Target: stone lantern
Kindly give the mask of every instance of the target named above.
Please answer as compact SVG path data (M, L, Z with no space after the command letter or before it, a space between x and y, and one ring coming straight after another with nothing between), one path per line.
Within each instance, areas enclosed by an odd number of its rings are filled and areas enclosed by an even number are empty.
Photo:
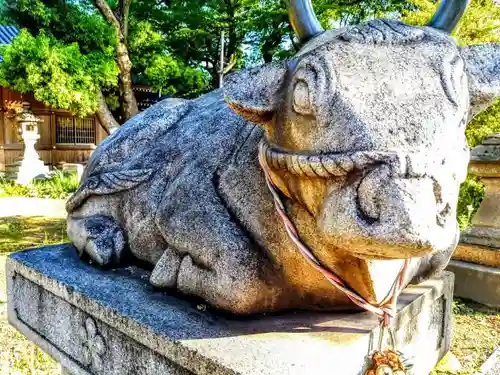
M19 127L23 143L24 143L24 151L23 158L20 165L16 181L18 184L25 185L29 184L34 178L45 176L49 173L49 170L40 159L35 147L36 143L40 137L38 130L38 123L42 121L32 113L29 102L24 102L22 110L16 115L15 120Z
M469 168L470 173L479 177L485 185L485 196L477 212L472 219L472 226L461 234L460 243L455 252L448 268L455 273L455 295L473 300L494 307L500 307L500 132L489 136L478 146L472 150Z

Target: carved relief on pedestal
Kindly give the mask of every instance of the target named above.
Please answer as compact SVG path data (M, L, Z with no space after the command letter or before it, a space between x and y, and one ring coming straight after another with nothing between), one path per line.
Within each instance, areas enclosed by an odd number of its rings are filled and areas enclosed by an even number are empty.
M103 367L104 355L107 350L106 343L103 337L98 330L96 323L91 317L88 317L80 328L80 336L83 348L83 363L88 366L96 370L101 370Z

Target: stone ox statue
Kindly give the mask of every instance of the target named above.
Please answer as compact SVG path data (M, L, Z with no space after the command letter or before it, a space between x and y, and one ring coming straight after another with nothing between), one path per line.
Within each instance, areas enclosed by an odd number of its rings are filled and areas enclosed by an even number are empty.
M88 163L79 188L67 203L69 236L80 253L101 266L138 262L152 266L150 282L154 287L174 289L186 295L199 297L218 309L240 314L246 314L295 308L325 310L353 308L352 303L307 263L288 236L276 212L258 158L260 141L267 169L300 236L324 266L337 274L350 288L374 305L386 298L405 259L411 259L404 284L423 280L444 268L457 243L456 206L459 186L466 176L468 153L464 130L469 119L500 95L500 45L480 45L460 48L449 35L465 9L466 1L444 1L428 27L414 27L392 20L375 20L354 27L322 31L309 1L291 1L290 11L292 24L303 46L295 58L228 75L223 88L193 100L166 100L135 116L98 146Z

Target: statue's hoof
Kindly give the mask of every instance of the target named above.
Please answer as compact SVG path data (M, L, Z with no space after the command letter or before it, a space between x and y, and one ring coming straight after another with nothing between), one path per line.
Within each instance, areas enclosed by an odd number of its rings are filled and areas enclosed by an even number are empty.
M122 230L111 217L102 215L97 215L83 218L68 218L68 234L75 246L79 251L80 256L87 254L93 261L102 266L120 262L125 246L125 239Z
M176 286L177 282L177 277L179 270L181 262L181 258L175 250L168 246L156 264L151 274L150 279L150 283L154 286L160 288L172 288Z

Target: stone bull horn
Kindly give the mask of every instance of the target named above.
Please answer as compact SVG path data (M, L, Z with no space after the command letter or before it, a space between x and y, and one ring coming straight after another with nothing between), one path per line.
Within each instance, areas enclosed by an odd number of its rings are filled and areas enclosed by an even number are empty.
M443 31L447 33L451 33L458 23L463 15L468 4L469 0L442 0L440 5L437 11L427 26Z
M292 27L300 42L303 43L320 34L324 31L319 22L312 7L311 0L289 0L289 16ZM442 0L438 9L427 26L440 30L447 33L451 33L458 23L462 16L468 4L468 0Z
M291 25L300 42L303 43L320 34L324 31L317 18L314 11L310 0L289 0L289 16Z

